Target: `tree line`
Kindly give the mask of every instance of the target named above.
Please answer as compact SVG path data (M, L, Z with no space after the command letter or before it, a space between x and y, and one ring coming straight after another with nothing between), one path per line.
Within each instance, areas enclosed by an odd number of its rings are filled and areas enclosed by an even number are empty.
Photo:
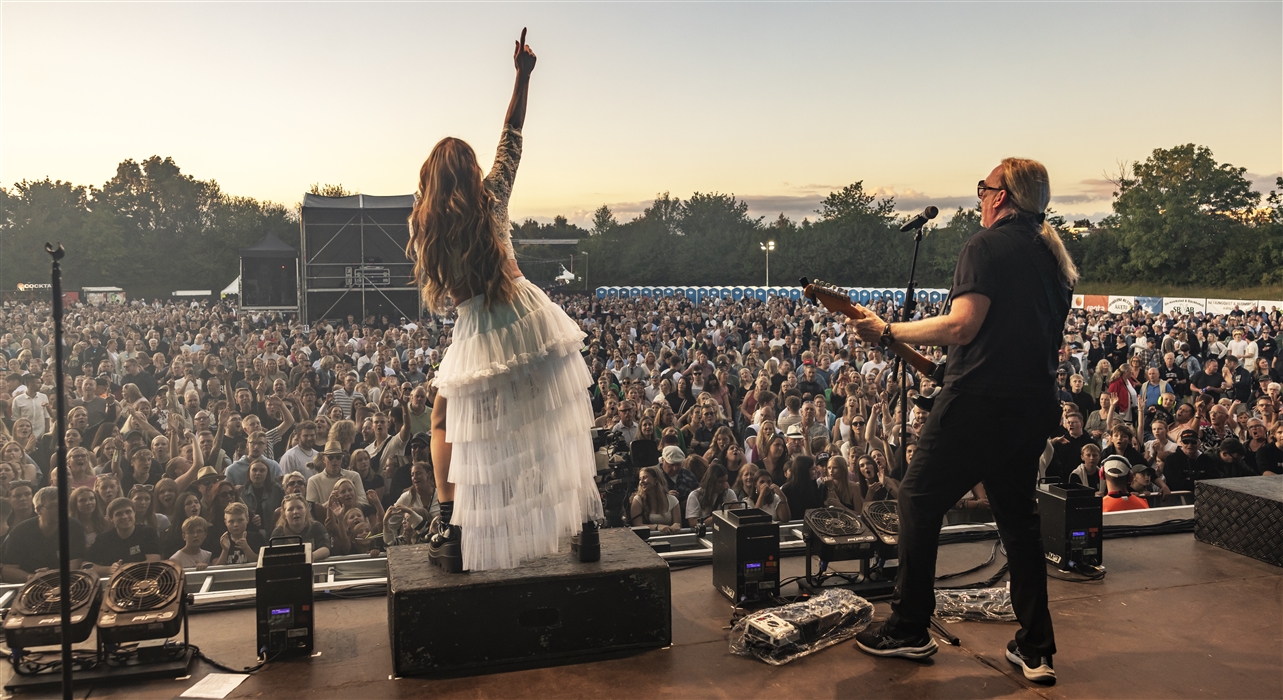
M621 223L605 205L595 212L591 228L578 227L560 216L547 225L530 220L513 224L513 238L579 239L578 246L520 246L517 251L524 271L534 279L551 280L566 265L588 263L588 285L755 285L764 283L765 254L759 244L775 240L770 262L772 282L786 285L803 276L862 286L902 286L906 281L913 250L912 235L897 231L902 222L892 197L878 198L856 182L824 197L813 221L749 216L747 203L728 193L696 193L685 200L661 193L642 214ZM63 241L69 252L63 264L66 288L119 284L133 297L164 297L179 289L220 289L238 274L238 251L270 232L289 242L298 238L298 208L224 193L215 180L199 180L182 172L173 159L154 156L140 162L125 160L101 188L48 179L0 187L0 289L13 290L18 283L47 281L46 241ZM1209 148L1188 144L1154 151L1144 162L1132 163L1116 181L1112 214L1095 226L1050 215L1087 282L1144 282L1233 288L1283 283L1283 177L1266 197L1252 189L1244 168L1216 162ZM946 224L929 227L918 258L917 281L921 287L948 287L960 247L980 226L979 209L959 208ZM340 185L313 186L314 193L336 196L350 194Z

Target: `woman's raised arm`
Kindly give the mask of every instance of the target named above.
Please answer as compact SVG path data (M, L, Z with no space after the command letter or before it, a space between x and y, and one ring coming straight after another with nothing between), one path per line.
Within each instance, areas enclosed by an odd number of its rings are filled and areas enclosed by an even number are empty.
M526 31L523 27L520 40L515 42L514 63L517 73L513 93L505 119L505 124L519 131L523 128L526 109L530 74L533 70L537 59L531 48L525 44Z

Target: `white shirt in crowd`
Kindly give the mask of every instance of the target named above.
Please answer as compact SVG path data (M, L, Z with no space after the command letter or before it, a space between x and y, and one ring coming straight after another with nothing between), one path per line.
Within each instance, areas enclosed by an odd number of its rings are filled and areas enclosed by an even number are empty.
M312 469L306 465L314 460L318 453L317 449L304 450L301 445L296 445L285 452L280 461L283 476L292 472L297 472L309 479L317 473Z

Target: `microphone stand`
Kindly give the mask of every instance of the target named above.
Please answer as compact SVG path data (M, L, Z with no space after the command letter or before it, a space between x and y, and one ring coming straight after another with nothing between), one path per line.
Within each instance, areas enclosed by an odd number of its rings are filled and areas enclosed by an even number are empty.
M52 258L51 284L52 306L52 315L54 323L55 387L57 398L57 434L58 438L57 465L60 590L61 636L61 672L63 696L65 700L71 700L73 694L71 624L71 596L69 539L69 479L66 462L67 447L65 437L66 421L63 332L63 311L60 260L66 255L61 243L56 247L47 242L45 248Z
M899 363L900 373L900 406L901 412L900 429L900 457L901 479L907 470L908 465L907 450L907 441L908 409L907 405L908 383L908 373L911 369L908 363L903 361ZM916 279L916 264L923 235L924 220L914 231L914 250L911 265L911 269L904 302L901 311L901 322L906 323L910 321L917 304L915 297Z

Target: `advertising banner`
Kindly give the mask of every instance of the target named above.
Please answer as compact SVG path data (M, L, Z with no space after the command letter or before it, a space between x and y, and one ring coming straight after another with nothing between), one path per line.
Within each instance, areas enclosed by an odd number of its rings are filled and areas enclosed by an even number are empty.
M1075 294L1072 298L1071 307L1075 309L1085 309L1085 295Z
M1112 295L1108 297L1108 304L1107 308L1110 313L1117 314L1123 314L1131 311L1135 303L1135 296L1114 296Z
M1162 297L1158 297L1136 296L1136 302L1149 313L1156 314L1162 313L1164 308Z
M1229 314L1237 307L1245 313L1257 304L1255 300L1232 299L1206 299L1206 312L1211 314L1222 315Z
M1105 295L1089 295L1084 295L1084 304L1083 308L1088 311L1104 311L1108 309L1109 303L1109 297Z
M1174 297L1163 297L1163 311L1170 316L1179 316L1205 312L1206 307L1206 300L1202 298Z
M1283 310L1283 301L1277 300L1257 300L1256 304L1264 313L1270 313L1276 310Z

